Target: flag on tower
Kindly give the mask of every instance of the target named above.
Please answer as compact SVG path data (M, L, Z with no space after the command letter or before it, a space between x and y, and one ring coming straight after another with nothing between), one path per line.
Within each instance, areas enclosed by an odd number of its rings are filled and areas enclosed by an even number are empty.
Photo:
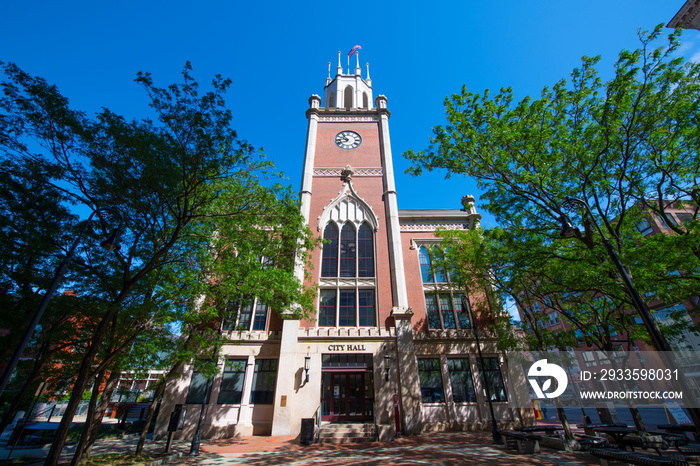
M348 58L349 58L354 54L356 50L361 49L361 46L357 45L355 45L348 54Z

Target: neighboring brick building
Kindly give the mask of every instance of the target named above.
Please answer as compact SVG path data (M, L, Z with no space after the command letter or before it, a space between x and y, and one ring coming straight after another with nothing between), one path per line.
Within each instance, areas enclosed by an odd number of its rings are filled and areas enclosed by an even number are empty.
M446 274L431 271L429 249L439 243L435 235L436 228L467 229L477 225L481 217L475 210L473 197L465 196L462 209L398 210L389 132L387 98L379 94L374 100L369 71L364 79L358 66L353 73L344 74L340 63L332 79L329 66L323 100L315 94L309 98L308 125L301 192L301 209L311 229L326 240L324 247L312 252L311 286L318 286L317 313L314 320L282 320L263 303L252 299L240 306L236 322L224 323L223 332L232 342L222 350L222 374L214 379L203 426L203 437L264 434L298 435L302 418L320 418L323 430L338 422L360 423L383 439L393 438L399 425L403 433L418 433L427 429L487 429L489 417L468 314L462 307L462 291L452 287ZM495 341L485 337L482 343L495 413L503 426L532 421L532 409L515 409L513 381L508 379L503 353L496 351ZM171 413L176 403L187 405L187 427L179 438L191 438L207 383L190 368L167 391L161 413ZM169 416L161 415L155 434L164 434Z
M700 363L695 356L700 350L700 331L698 327L700 315L697 311L700 301L700 296L693 296L689 299L666 303L647 294L642 296L658 323L668 325L673 324L672 318L687 322L689 327L676 337L668 337L668 342L676 353L677 362L681 365L697 395L700 399ZM581 368L604 367L610 364L607 356L593 345L587 342L585 332L578 329L560 315L550 299L544 299L524 308L517 306L521 321L527 321L525 313L537 316L537 325L552 331L565 331L573 329L580 346L573 348L577 361L572 369L575 377ZM696 217L693 210L678 203L668 202L664 208L666 220L659 214L649 212L634 229L645 237L659 234L675 234L668 224L682 227ZM639 339L630 341L627 333L618 333L612 332L610 340L620 349L632 348L635 352L643 352L655 351L654 347ZM642 319L634 309L629 309L630 325L644 326ZM579 382L581 389L598 389L600 384L595 381ZM643 359L631 358L630 367L644 368ZM686 271L673 271L672 274L688 273Z

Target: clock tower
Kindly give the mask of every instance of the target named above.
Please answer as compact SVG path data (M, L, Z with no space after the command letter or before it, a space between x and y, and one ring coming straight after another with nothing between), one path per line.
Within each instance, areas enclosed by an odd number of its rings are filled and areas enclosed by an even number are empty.
M389 113L386 96L380 95L373 100L373 90L368 68L364 79L358 62L353 73L344 74L339 60L335 76L331 77L330 62L322 100L317 94L309 97L308 126L300 196L302 212L312 230L325 239L323 248L312 252L311 285L319 288L316 319L300 322L285 320L281 341L278 388L282 389L283 371L289 366L289 378L299 363L298 350L306 336L343 335L348 344L362 341L369 358L382 363L392 360L398 384L393 390L403 404L404 433L412 433L420 430L420 388L415 375L418 371L413 346L410 309L408 303L403 255L389 131ZM322 392L331 386L333 390L353 390L344 374L332 372L323 372L320 397L325 406L325 416L332 420L355 420L353 414L331 405L338 397ZM290 411L289 425L284 421L286 409L279 407L275 411L272 435L295 431L293 416ZM364 397L377 405L386 404L385 413L392 411L393 393L387 390L380 395L365 392ZM341 362L346 355L325 355L322 347L317 355L309 354L313 366L323 366L321 359L337 358ZM365 389L377 377L369 372L363 376ZM380 380L385 378L380 367L377 373ZM289 364L282 361L286 353Z

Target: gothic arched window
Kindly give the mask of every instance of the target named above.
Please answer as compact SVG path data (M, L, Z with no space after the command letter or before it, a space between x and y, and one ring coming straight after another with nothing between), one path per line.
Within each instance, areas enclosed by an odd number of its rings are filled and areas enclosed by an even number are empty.
M333 91L332 90L329 94L329 98L327 106L330 109L335 107L335 95Z
M323 236L326 241L323 247L321 271L322 282L320 291L318 325L322 327L361 327L376 326L376 296L373 279L375 272L374 232L371 226L365 222L360 223L348 220L337 225L335 221L330 221L325 227Z
M367 109L369 108L368 101L368 97L366 92L363 92L363 108Z
M431 329L454 329L458 328L465 329L471 326L467 309L464 308L465 302L462 293L453 289L449 276L444 268L433 263L433 259L442 255L443 251L436 247L428 248L421 246L418 255L426 306L428 326Z
M356 245L356 232L354 227L350 222L346 222L341 231L340 246L340 277L356 277L356 254L357 250Z
M323 237L326 241L323 246L323 251L321 271L321 277L337 277L338 251L338 227L333 223L329 223L325 229Z

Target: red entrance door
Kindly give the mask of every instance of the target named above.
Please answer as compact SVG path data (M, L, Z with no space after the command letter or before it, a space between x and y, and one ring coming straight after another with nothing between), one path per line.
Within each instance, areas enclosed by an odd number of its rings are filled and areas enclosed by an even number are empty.
M373 389L371 372L324 372L322 378L323 382L322 393L322 421L357 421L372 420Z

